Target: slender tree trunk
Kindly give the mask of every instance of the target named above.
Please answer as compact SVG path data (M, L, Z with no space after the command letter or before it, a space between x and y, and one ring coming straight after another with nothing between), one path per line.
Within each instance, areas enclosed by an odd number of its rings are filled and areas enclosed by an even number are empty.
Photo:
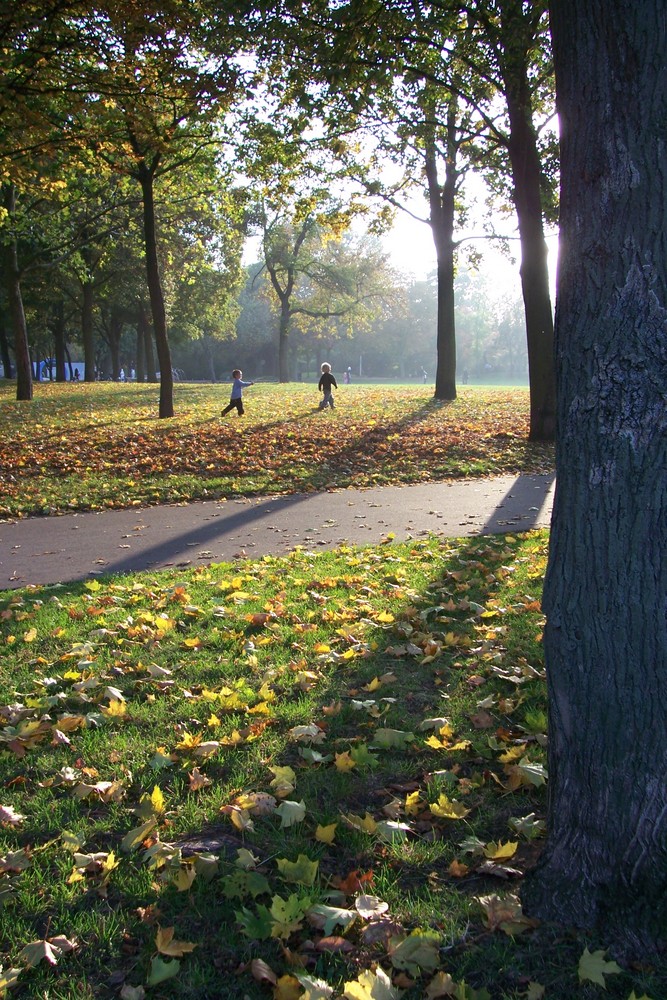
M501 60L510 128L508 148L512 173L514 202L517 216L521 250L520 272L525 314L530 386L530 439L548 441L554 439L556 402L553 351L553 315L549 285L548 254L544 233L541 191L541 165L534 125L527 52L532 41L533 28L527 28L525 17L532 17L517 0L504 0L501 12L504 46Z
M84 351L84 381L91 382L95 380L95 358L93 324L94 294L93 282L85 280L82 285L82 311L81 318L82 336Z
M54 341L55 373L55 381L61 383L66 381L65 364L66 351L65 328L64 305L63 301L59 300L55 306L52 317L52 329Z
M454 294L455 256L454 228L455 224L455 198L457 181L456 160L456 98L451 96L447 117L447 133L448 155L445 168L445 180L442 186L438 182L435 142L430 136L425 148L425 164L429 195L430 221L436 251L437 269L437 364L434 397L439 400L455 400L457 395L456 377L455 298Z
M562 154L561 239L556 320L556 365L558 385L557 485L544 604L546 613L545 648L549 697L549 807L547 847L523 894L529 910L542 918L600 931L605 943L618 942L621 952L645 957L667 939L667 728L664 717L667 694L667 408L665 393L667 357L667 229L664 222L667 163L660 140L667 116L667 77L664 71L667 30L663 7L652 0L623 0L609 8L597 0L552 0L552 22Z
M8 379L12 378L12 368L6 329L4 320L0 320L0 356L3 366L4 377Z
M146 166L141 168L140 177L143 199L143 211L147 280L158 359L160 366L160 385L159 418L168 418L174 416L173 395L173 376L170 349L168 340L164 299L159 271L155 209L154 203L153 174Z
M289 300L281 300L281 306L279 324L279 345L278 354L279 382L286 383L290 381L289 366L289 335L290 315Z
M145 378L148 382L153 383L157 382L157 377L153 349L152 327L143 300L140 305L140 321L143 340L143 359Z
M20 273L16 240L12 238L4 247L4 260L9 307L14 333L14 345L17 387L16 398L20 401L30 401L33 397L33 383L29 352L27 328L20 285ZM16 193L14 185L10 183L3 186L3 202L9 218L13 220L16 210Z

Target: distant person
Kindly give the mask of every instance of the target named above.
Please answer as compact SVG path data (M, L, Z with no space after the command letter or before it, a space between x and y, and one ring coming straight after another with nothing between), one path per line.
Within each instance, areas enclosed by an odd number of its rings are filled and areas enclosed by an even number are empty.
M462 379L463 384L468 384L469 378L469 374L466 368L463 372Z
M245 414L242 397L243 388L256 384L252 381L242 381L242 371L236 368L232 373L233 382L230 401L229 405L222 410L222 416L226 416L232 409L236 408L239 416Z
M319 404L319 409L324 410L328 405L331 409L335 408L334 398L332 391L332 387L338 388L336 380L332 373L330 364L325 362L321 366L321 377L318 384L318 390L323 392L323 397Z
M348 365L347 372L347 383L350 384L352 383L352 368Z
M73 380L78 382L80 379L80 374L78 368L75 368L73 374Z
M126 376L125 371L123 367L120 368L119 377L119 381L121 382L125 382L126 380Z
M423 384L426 384L428 376L428 374L424 367L421 368L422 380Z

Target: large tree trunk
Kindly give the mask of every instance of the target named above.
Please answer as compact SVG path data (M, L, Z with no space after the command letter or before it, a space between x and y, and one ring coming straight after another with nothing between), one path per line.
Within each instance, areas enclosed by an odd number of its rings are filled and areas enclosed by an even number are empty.
M552 0L552 21L562 153L561 245L556 316L556 363L558 386L557 485L544 604L547 617L545 647L550 706L548 840L541 862L523 892L529 910L542 918L601 931L604 940L643 957L667 937L667 728L664 717L667 700L667 452L667 228L664 221L667 162L660 140L667 117L667 75L664 70L667 30L663 6L651 0L623 0L608 7L596 0Z
M140 172L140 181L142 189L145 247L147 278L156 346L160 370L160 385L159 418L168 418L174 416L173 395L173 376L170 350L167 333L166 312L159 270L153 184L153 173L144 166Z
M28 401L33 399L33 380L29 353L27 329L20 284L20 273L16 240L12 238L4 247L4 260L9 307L14 333L14 346L16 366L16 379L17 385L16 398L20 401ZM16 192L13 184L9 183L3 186L3 202L9 218L13 219L16 209Z

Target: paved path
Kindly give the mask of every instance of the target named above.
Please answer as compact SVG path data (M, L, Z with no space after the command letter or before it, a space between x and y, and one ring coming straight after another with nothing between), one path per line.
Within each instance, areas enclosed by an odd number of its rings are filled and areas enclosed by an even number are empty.
M344 544L376 544L391 531L398 541L432 532L450 537L524 530L549 525L553 495L554 476L524 475L515 477L339 491L253 499L238 499L77 514L0 523L0 590L35 584L70 583L96 575L188 566L272 554L285 554L298 545L312 551Z

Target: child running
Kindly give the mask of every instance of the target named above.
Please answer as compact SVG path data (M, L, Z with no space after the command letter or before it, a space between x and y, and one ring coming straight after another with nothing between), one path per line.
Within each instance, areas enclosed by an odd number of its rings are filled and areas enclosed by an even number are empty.
M229 405L222 410L222 416L226 416L232 409L236 408L240 417L244 414L244 409L242 397L242 389L256 384L252 381L242 381L242 371L236 368L232 373L233 382L230 401Z
M322 410L328 406L333 409L335 407L334 398L332 392L332 387L338 388L335 377L331 373L331 365L325 362L321 366L321 370L322 374L318 384L318 390L323 392L323 397L319 404L319 409Z

